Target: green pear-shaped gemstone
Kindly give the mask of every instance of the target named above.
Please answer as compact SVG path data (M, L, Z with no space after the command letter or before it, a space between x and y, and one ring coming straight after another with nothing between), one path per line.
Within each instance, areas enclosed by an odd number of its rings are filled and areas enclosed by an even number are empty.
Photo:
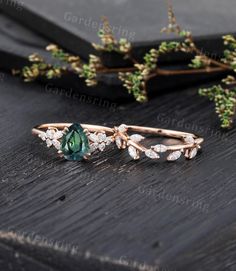
M69 127L67 132L62 138L61 146L61 150L64 155L65 159L69 160L78 161L82 160L84 156L90 151L88 139L82 128L80 124L74 124Z

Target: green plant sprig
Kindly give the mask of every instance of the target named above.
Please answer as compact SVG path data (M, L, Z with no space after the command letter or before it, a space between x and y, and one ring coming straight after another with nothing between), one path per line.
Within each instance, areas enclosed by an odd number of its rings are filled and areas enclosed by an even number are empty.
M109 22L106 17L102 17L103 23L103 28L99 30L98 35L102 44L91 44L98 52L117 53L124 59L128 59L134 64L130 67L112 68L106 67L99 55L90 55L88 63L84 63L79 56L75 56L65 52L56 45L50 45L46 48L55 60L60 62L56 64L48 64L42 57L37 54L29 55L29 60L33 65L27 66L19 71L14 71L15 74L20 74L27 83L41 77L45 77L49 79L60 77L67 73L72 72L85 79L85 83L90 87L94 86L98 83L100 74L109 73L116 73L129 93L133 95L138 102L144 102L148 100L147 82L154 77L159 76L212 73L227 71L231 73L223 80L222 85L216 85L209 88L199 90L199 94L208 98L215 103L216 112L220 119L222 128L231 128L235 114L236 100L236 79L230 74L236 72L236 39L231 35L223 36L223 41L226 48L224 52L224 57L218 61L206 55L198 48L190 31L182 29L178 24L174 13L172 5L168 2L168 26L162 29L162 32L171 33L175 33L182 41L174 41L162 42L155 50L154 48L145 54L141 63L135 59L132 53L132 44L125 39L116 40L112 32ZM159 66L159 60L161 55L168 54L172 52L183 52L187 54L193 54L194 56L186 69L176 70L170 70L164 69ZM230 89L227 85L231 85Z
M235 113L236 97L236 88L229 89L225 89L220 85L216 85L209 88L204 89L200 89L199 92L200 95L208 97L209 99L215 103L215 108L218 115L220 119L222 128L228 128L232 126Z

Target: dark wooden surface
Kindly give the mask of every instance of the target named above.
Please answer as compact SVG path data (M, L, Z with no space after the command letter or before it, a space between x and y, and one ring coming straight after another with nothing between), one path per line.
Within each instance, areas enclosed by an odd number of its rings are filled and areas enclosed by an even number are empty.
M198 96L196 87L178 92L164 94L143 105L135 103L107 107L99 106L97 101L83 102L60 95L49 93L43 85L26 84L5 74L1 74L0 91L0 123L1 127L0 140L0 223L0 270L115 270L108 261L128 262L128 266L119 267L117 270L130 270L135 262L148 266L146 270L206 271L236 270L236 181L235 161L236 128L226 132L221 131L212 105L205 99ZM182 130L201 134L205 139L202 153L192 161L181 160L175 163L155 162L145 159L135 162L130 159L126 152L121 152L112 147L99 157L95 157L89 162L67 162L56 157L53 150L48 150L37 138L33 138L30 131L33 126L41 122L75 122L114 125L122 123L152 126ZM72 255L64 249L58 252L57 242L63 243L63 248L74 246L80 254ZM88 250L97 260L92 269L90 260L86 262L82 256ZM108 257L106 265L101 267L103 257ZM6 233L12 230L17 236Z

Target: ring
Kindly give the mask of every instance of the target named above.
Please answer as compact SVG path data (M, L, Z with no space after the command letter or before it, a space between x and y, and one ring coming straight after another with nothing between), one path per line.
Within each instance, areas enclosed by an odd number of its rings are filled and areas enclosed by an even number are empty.
M123 124L113 128L95 125L74 123L52 123L50 124L42 124L32 129L32 133L45 141L48 147L54 146L62 158L63 156L66 160L79 161L83 159L87 159L94 153L99 152L103 152L108 145L115 143L118 149L128 149L128 153L133 160L138 160L142 154L151 159L160 159L160 154L167 153L166 160L169 161L173 161L177 160L182 156L188 159L193 159L201 148L200 146L204 139L194 134L171 130L156 128L137 126L127 125ZM170 144L153 144L149 147L143 145L144 140L150 140L150 136L158 136L171 138L167 140ZM143 136L147 134L147 138Z

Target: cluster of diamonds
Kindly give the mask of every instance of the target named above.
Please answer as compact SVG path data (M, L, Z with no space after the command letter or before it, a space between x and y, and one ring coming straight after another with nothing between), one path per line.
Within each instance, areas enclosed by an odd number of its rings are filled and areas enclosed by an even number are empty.
M100 151L100 152L104 151L105 148L113 142L114 142L114 137L112 136L107 136L105 132L103 131L99 132L92 133L88 132L86 134L89 140L90 152L90 153L94 153L96 151Z
M60 139L63 137L64 131L60 131L56 128L48 128L46 132L42 132L39 134L39 138L46 142L47 147L50 148L52 146L54 146L59 152L61 147Z
M198 150L200 147L192 136L190 135L183 137L183 142L187 145L191 145L191 148L185 148L180 150L172 151L169 150L167 145L159 144L146 148L139 143L146 138L141 135L135 134L129 136L127 133L128 128L124 123L118 127L116 127L115 142L119 149L123 149L127 148L129 154L132 159L137 160L140 158L140 154L144 152L145 156L151 159L159 159L161 153L166 153L164 152L170 151L166 159L169 161L175 161L179 159L182 155L189 159L193 159L197 154ZM139 146L139 148L136 147Z

